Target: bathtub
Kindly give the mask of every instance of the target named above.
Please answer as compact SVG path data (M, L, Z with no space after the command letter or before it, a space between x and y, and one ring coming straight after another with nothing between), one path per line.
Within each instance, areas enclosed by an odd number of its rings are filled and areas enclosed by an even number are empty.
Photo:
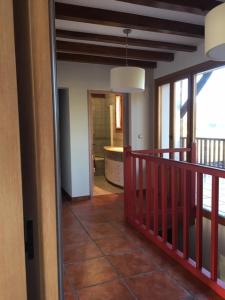
M106 180L113 184L117 186L122 187L124 186L124 182L123 159L123 147L106 146L104 147L105 155L105 176Z

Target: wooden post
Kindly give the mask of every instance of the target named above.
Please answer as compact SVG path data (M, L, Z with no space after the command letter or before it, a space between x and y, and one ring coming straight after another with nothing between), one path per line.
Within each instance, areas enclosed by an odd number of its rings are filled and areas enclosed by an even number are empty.
M197 150L196 143L192 143L191 150L191 163L194 163L195 165L196 161L196 153L197 155L196 150Z
M130 146L126 146L125 148L124 146L124 215L126 220L128 221L128 220L131 216L131 197L130 199L131 193L131 158L130 151L131 153L131 148Z
M0 83L0 115L1 119L0 124L0 299L9 300L15 299L18 300L27 300L26 283L24 233L23 210L22 181L21 174L21 161L18 104L17 86L14 37L13 8L13 0L0 0Z

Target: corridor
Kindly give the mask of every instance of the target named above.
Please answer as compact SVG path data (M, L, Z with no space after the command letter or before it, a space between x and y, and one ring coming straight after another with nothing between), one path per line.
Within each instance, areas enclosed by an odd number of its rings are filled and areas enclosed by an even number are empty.
M64 269L64 286L65 300L130 300L134 299L147 300L217 300L221 299L204 286L152 244L142 239L143 238L124 222L123 217L123 194L110 194L112 195L95 196L92 200L73 202L64 201L62 212L63 225Z

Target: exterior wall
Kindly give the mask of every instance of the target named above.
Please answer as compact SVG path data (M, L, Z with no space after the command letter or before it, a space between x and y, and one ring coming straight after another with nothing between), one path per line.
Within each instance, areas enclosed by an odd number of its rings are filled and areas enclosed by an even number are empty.
M97 90L110 91L110 72L111 66L66 62L58 62L58 88L69 88L70 127L71 159L71 177L72 189L71 196L74 197L85 196L90 194L89 174L89 143L88 120L88 103L87 96L88 90ZM153 97L152 99L153 88L149 89L149 87L153 87L153 77L152 72L147 71L146 81L147 89L145 93L130 95L130 108L130 143L133 148L148 148L151 144L151 140L153 140ZM137 137L141 135L141 139Z

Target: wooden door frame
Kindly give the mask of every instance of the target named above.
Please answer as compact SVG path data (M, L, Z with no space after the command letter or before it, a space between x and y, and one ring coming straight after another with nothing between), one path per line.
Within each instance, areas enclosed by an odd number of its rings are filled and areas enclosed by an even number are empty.
M0 299L9 300L14 299L23 300L27 300L26 285L25 256L24 238L23 215L22 181L21 176L20 142L19 129L18 102L15 54L14 32L13 9L13 4L12 0L0 0L0 28L1 32L0 37L0 108L1 119L0 132L0 203L0 294Z
M15 0L14 6L16 37L17 68L20 114L22 155L22 166L24 199L25 217L34 217L34 226L35 260L37 261L33 270L36 273L33 280L35 289L30 292L34 295L32 299L58 300L63 295L62 282L62 250L60 220L61 213L59 164L58 141L58 116L57 105L55 43L54 6L54 0L40 0L36 1L24 0ZM33 209L30 214L30 205ZM30 274L32 275L32 265Z
M93 128L92 124L93 116L93 112L92 103L91 98L92 100L91 94L101 94L99 95L108 94L113 94L118 95L123 97L127 103L127 107L125 110L125 103L123 100L123 147L125 146L126 134L127 130L129 133L129 120L128 116L129 106L128 96L126 100L125 94L122 93L103 90L88 90L87 94L88 108L88 138L89 158L89 179L90 193L90 197L93 197L93 180L94 176L92 171L94 166L93 165L93 160L92 156L93 150Z

